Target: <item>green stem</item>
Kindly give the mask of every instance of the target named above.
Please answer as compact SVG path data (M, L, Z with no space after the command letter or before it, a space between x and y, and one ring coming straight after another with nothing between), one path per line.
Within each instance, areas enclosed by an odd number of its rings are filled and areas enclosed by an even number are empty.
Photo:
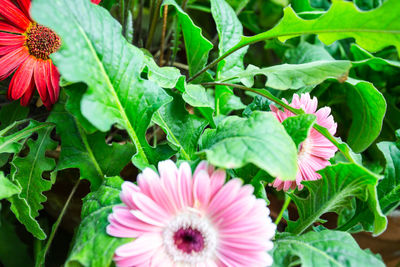
M125 0L120 0L119 3L120 20L122 27L122 32L125 37L126 28L125 21Z
M80 179L78 179L73 188L67 199L67 200L59 216L53 226L52 229L51 233L44 248L41 252L36 262L36 266L43 266L45 261L45 258L49 248L50 247L55 235L62 220L66 212L70 202L78 187L80 183Z
M150 26L148 39L147 39L145 48L149 50L151 47L155 31L157 23L160 13L160 9L162 2L162 0L157 0L157 3L153 13L151 24Z
M227 83L211 82L201 84L205 86L210 86L223 85L232 87L247 91L253 92L266 98L286 109L293 113L298 115L306 113L301 109L297 109L292 107L285 103L281 100L273 95L269 91L262 89L255 89L240 85ZM336 146L342 153L347 160L352 163L356 163L351 156L345 145L339 143L336 138L331 135L327 129L315 123L312 127L324 136Z
M288 207L291 201L291 198L288 196L287 195L284 203L282 207L280 212L275 221L275 224L278 225L282 218L285 211Z

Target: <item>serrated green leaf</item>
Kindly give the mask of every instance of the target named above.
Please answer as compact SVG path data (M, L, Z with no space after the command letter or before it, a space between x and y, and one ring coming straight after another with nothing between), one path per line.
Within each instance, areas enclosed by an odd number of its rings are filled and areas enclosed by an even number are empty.
M183 34L186 51L187 60L189 68L189 73L191 77L198 72L207 64L208 60L208 56L210 51L213 47L212 43L207 40L202 34L201 28L195 25L194 23L187 13L173 0L163 0L163 6L167 5L175 7L177 13L178 22L182 30ZM198 82L202 81L206 81L210 79L210 75L207 72L194 81Z
M18 126L27 122L28 121L19 121L15 122L4 129L0 133L0 153L16 153L20 151L23 145L24 140L30 136L34 133L44 128L48 128L53 125L49 123L40 123L34 120L30 120L28 125L20 131L15 132L14 128ZM8 132L14 132L16 133L10 134Z
M307 137L311 128L316 120L316 116L312 114L302 114L295 116L286 118L282 123L285 128L286 131L292 139L298 149L300 145Z
M102 131L108 131L113 124L119 124L126 130L137 149L137 153L132 160L137 167L143 168L152 164L156 164L160 153L146 142L145 135L153 114L163 105L172 100L163 89L151 81L142 79L140 75L145 63L143 52L139 49L129 44L121 34L121 26L106 10L87 1L73 0L63 0L55 1L39 0L32 3L31 13L37 22L54 29L64 42L61 49L51 57L65 79L71 82L84 82L89 86L82 98L81 105L82 114L97 128Z
M108 216L112 211L113 207L122 203L119 196L121 189L122 179L118 177L106 178L103 184L98 190L91 193L83 199L82 216L82 221L75 235L73 245L65 265L67 267L77 266L78 265L86 267L98 266L105 267L111 264L114 252L117 247L129 241L129 239L117 238L110 236L106 233L106 228L108 224Z
M11 163L12 167L11 177L10 178L12 182L21 188L21 192L17 195L12 196L9 200L11 203L11 209L21 223L25 225L26 229L39 239L45 239L46 235L38 223L35 219L39 214L39 210L43 208L42 203L48 199L43 194L43 192L50 190L55 181L53 176L48 180L42 177L43 173L54 170L56 165L54 159L48 158L44 155L46 151L55 149L58 144L50 138L50 134L54 127L47 127L37 131L38 136L37 140L28 139L27 144L29 148L29 154L25 157L15 156Z
M148 78L148 79L156 83L161 87L166 88L174 88L178 83L179 82L183 82L184 78L184 77L177 68L171 67L164 67L160 68L155 62L153 58L146 56L143 58L145 59L145 63L147 67L145 70L145 73L147 70Z
M180 157L190 161L194 159L198 144L198 140L204 129L208 125L207 121L196 116L188 113L184 106L184 102L179 94L173 94L174 100L161 108L153 117L153 121L161 127L167 134L168 141L177 146L180 152Z
M305 181L301 183L309 190L307 197L302 197L294 193L289 194L298 208L299 218L296 222L289 221L286 231L296 234L300 234L306 230L324 214L328 212L334 212L339 213L343 208L349 204L349 200L355 197L366 203L373 214L375 223L374 228L374 233L379 234L386 229L387 219L382 213L377 200L376 187L378 180L377 176L363 167L352 163L339 163L339 164L327 167L319 172L323 178L316 181Z
M231 80L240 79L242 83L249 87L252 87L254 83L254 77L257 75L264 75L268 78L264 86L279 90L298 89L307 86L314 86L319 84L329 78L339 79L347 76L347 74L351 67L350 61L342 61L336 60L330 61L324 60L301 64L284 64L260 69L254 66L250 66L244 71L225 79L220 80L224 82Z
M235 116L228 117L217 125L217 129L207 129L201 138L200 143L200 149L206 153L208 161L213 165L228 168L239 168L251 163L266 171L271 175L275 177L279 177L283 180L295 180L297 169L297 150L292 140L272 113L254 111L249 118L242 118Z
M274 246L273 255L274 262L272 266L274 267L299 265L304 266L324 266L339 267L362 266L378 266L383 267L386 265L374 255L361 249L357 243L350 234L344 232L327 230L323 230L318 232L310 232L300 236L285 235L277 236Z
M22 190L18 186L13 183L8 179L4 176L3 172L0 172L0 200L11 197L12 196L19 193Z
M374 87L372 83L357 80L350 78L347 81L347 85L346 96L348 105L352 112L353 118L352 124L350 128L347 140L348 143L355 153L361 152L368 148L371 144L379 135L381 131L384 117L386 112L386 101L382 94Z
M284 16L277 26L270 30L251 37L244 37L234 48L240 47L260 41L274 38L278 38L282 41L305 34L317 34L320 40L326 44L329 45L338 40L348 38L354 38L358 45L371 52L375 52L389 46L394 45L400 54L400 24L397 11L400 7L400 2L396 0L390 0L386 1L378 8L368 12L363 12L358 9L353 2L337 0L333 0L331 8L316 19L308 20L301 19L294 11L291 6L284 9Z
M54 123L57 131L61 138L61 154L57 166L57 170L61 170L71 168L79 168L81 179L87 179L91 184L93 190L98 188L101 184L105 176L109 176L118 175L123 168L127 164L134 153L135 149L133 145L129 143L122 145L117 144L107 145L105 141L106 134L98 132L93 134L87 134L77 120L69 113L64 109L65 98L62 94L59 103L55 105L47 121Z

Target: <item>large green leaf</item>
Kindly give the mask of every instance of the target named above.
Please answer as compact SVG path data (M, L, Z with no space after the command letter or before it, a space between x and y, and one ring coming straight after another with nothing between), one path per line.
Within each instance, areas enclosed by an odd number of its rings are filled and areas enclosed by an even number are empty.
M400 204L400 139L396 143L392 142L382 142L378 143L378 147L383 153L386 160L385 175L378 185L378 191L379 201L382 211L387 214L394 209ZM400 138L400 130L398 130L397 134Z
M31 12L36 21L55 30L63 40L63 44L60 50L52 56L54 62L65 79L71 82L83 82L87 84L88 88L81 101L81 112L96 127L102 131L107 131L115 123L121 125L128 133L137 148L137 153L132 160L140 169L152 164L156 164L161 154L149 145L145 139L145 135L152 116L161 106L171 101L171 97L160 87L156 84L140 77L141 72L145 63L143 52L139 49L129 44L121 34L121 26L106 10L87 1L75 0L62 0L56 1L38 0L33 2Z
M228 117L218 124L217 129L207 129L201 138L200 143L201 150L206 153L208 161L214 165L226 168L239 168L249 163L252 163L268 172L271 176L279 177L283 180L294 180L297 172L297 150L295 145L290 137L285 130L272 113L254 111L249 118L242 118L235 116Z
M265 86L280 90L297 89L307 86L314 86L319 84L329 78L333 78L340 79L347 76L347 74L351 67L351 63L348 61L322 60L324 61L318 61L301 64L284 64L260 69L254 66L250 66L244 71L234 75L231 77L220 80L225 82L239 78L243 84L249 87L252 87L254 83L254 77L257 75L265 75L267 79Z
M375 52L389 46L394 45L400 54L400 22L398 19L398 11L400 7L400 2L396 0L388 0L382 4L379 8L368 12L362 12L355 6L353 2L348 1L334 0L331 7L327 12L315 19L309 20L301 19L294 11L291 7L285 8L283 17L277 26L270 30L251 37L244 37L232 50L260 41L274 38L278 38L282 41L305 34L318 34L319 39L327 45L331 45L334 41L346 38L354 38L358 45L371 52Z
M189 113L185 108L184 104L185 104L180 95L174 93L174 100L161 108L153 117L153 121L163 128L167 135L168 141L177 146L180 152L180 158L190 160L194 159L197 150L198 140L204 129L207 125L207 121Z
M72 115L65 110L64 106L65 97L61 96L59 103L54 106L51 114L48 120L56 125L56 129L61 138L61 154L57 166L57 170L61 170L69 168L79 168L81 179L86 179L90 181L92 189L98 188L101 184L105 176L111 176L118 175L123 168L129 161L134 152L134 148L132 144L128 143L121 145L114 143L108 146L105 142L105 133L86 134L83 128Z
M130 239L117 238L110 236L106 233L106 228L108 224L108 215L112 212L112 208L117 205L122 204L119 195L121 191L122 178L117 177L106 178L103 184L98 190L91 193L83 199L82 221L75 235L72 248L65 264L66 267L79 266L91 267L94 266L105 267L111 264L113 255L116 248Z
M382 94L370 83L349 78L347 81L347 85L346 96L348 105L352 112L353 120L350 129L347 141L355 153L361 152L367 148L379 135L381 130L383 121L386 111L386 101Z
M177 12L178 23L182 30L183 34L186 51L187 60L189 68L189 74L192 76L199 71L207 64L209 52L213 47L212 43L207 40L202 34L201 28L195 25L194 23L187 13L177 4L175 0L164 0L163 5L173 6ZM210 79L210 75L206 73L200 77L195 81L201 81Z
M11 197L12 196L21 192L21 188L16 185L10 181L10 180L5 177L3 172L0 172L0 200Z
M273 256L274 262L272 266L276 267L285 266L319 266L342 267L371 266L382 267L386 265L374 255L361 249L357 243L349 233L328 230L324 230L319 232L310 232L300 236L288 235L278 235L274 244Z
M58 144L50 138L50 134L54 127L47 127L37 131L38 137L36 140L30 139L26 142L29 149L28 155L24 157L15 156L11 163L12 167L10 178L12 182L21 188L21 192L17 195L12 196L9 200L11 203L11 209L21 223L25 225L26 229L39 239L45 239L46 235L38 223L35 219L39 214L39 210L43 208L42 203L46 201L47 199L43 192L50 190L55 180L55 176L51 176L49 180L44 178L42 173L54 170L56 165L54 160L45 156L46 151L55 149Z
M350 200L355 197L366 203L374 216L374 233L379 234L385 230L387 222L386 218L382 213L377 200L376 186L379 178L374 174L363 167L352 163L339 163L339 164L327 167L319 172L323 178L316 181L306 181L302 182L309 192L307 196L303 197L294 193L290 194L298 209L299 218L296 222L290 221L286 230L295 234L299 234L305 231L315 222L319 220L322 215L328 212L334 212L339 213L346 206L350 205Z

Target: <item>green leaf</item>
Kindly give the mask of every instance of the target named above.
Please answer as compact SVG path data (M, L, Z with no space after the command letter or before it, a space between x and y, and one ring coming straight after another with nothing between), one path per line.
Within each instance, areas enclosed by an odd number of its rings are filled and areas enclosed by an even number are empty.
M350 78L347 81L346 91L347 103L352 112L353 119L347 140L348 143L355 153L361 152L368 148L371 144L379 135L381 131L384 117L386 112L386 101L382 94L374 87L372 83L357 80Z
M249 118L242 118L235 116L228 117L218 124L217 129L207 129L201 138L200 143L201 150L206 153L208 161L213 165L226 168L239 168L249 163L252 163L268 172L272 176L279 177L283 180L294 180L297 172L297 150L292 140L278 121L273 114L259 111L254 111Z
M291 6L284 9L284 15L279 24L270 30L251 37L243 37L239 43L227 53L241 47L261 41L276 38L282 41L306 34L317 34L320 40L325 44L329 45L338 40L348 38L354 38L357 44L363 48L371 52L375 52L389 46L394 45L400 54L400 24L397 11L400 7L400 2L396 0L387 0L377 9L367 12L362 12L355 6L353 2L348 1L334 0L330 9L321 16L315 19L309 20L301 19L294 11Z
M2 130L16 121L19 121L26 118L28 114L29 110L29 108L20 105L19 101L15 101L13 102L8 104L2 107L0 111L0 130Z
M50 27L56 31L63 41L61 49L51 57L65 79L71 82L84 82L89 86L82 98L81 105L82 114L97 128L102 131L108 131L113 124L118 124L126 130L137 149L137 153L132 160L137 167L143 168L152 164L156 164L159 157L159 152L148 144L145 138L146 131L153 115L161 106L172 100L162 88L150 81L142 79L140 75L145 63L145 58L141 50L129 44L121 34L121 26L106 10L87 1L73 0L65 0L55 1L39 0L32 3L31 13L37 22Z
M36 121L32 120L29 123L26 127L16 133L15 131L15 127L28 122L24 120L25 121L19 121L15 122L4 129L0 133L0 153L18 153L22 149L24 141L35 132L36 132L44 128L48 128L53 125L49 123L40 123ZM15 132L13 134L9 134L10 132Z
M273 267L284 266L333 266L337 267L360 266L378 266L383 267L386 265L374 255L372 253L362 250L350 234L344 232L327 230L323 230L319 232L310 232L300 236L288 235L278 235L274 244L273 257L274 260Z
M174 88L178 83L179 82L183 82L184 78L184 77L177 68L171 67L164 67L160 68L155 62L153 58L150 57L145 55L144 59L145 59L146 68L145 71L148 75L148 79L156 83L161 87L166 88Z
M208 124L206 120L197 117L197 116L189 114L184 105L185 104L180 95L176 94L173 94L174 100L157 111L153 117L153 121L161 127L166 132L169 143L170 142L178 148L180 152L180 157L190 161L190 160L195 159L195 155L197 148L198 140L204 129Z
M224 0L211 0L211 12L216 24L219 37L219 56L223 55L227 51L240 41L243 34L243 27L241 23L237 17L235 12L229 4ZM223 60L218 64L217 71L217 78L219 79L232 76L232 75L241 71L244 69L243 59L249 47L246 47L239 50L234 53L229 57Z
M305 181L301 183L309 190L307 197L303 197L294 193L290 194L298 209L299 214L299 218L296 222L288 221L287 231L295 234L299 234L305 231L315 222L319 220L322 215L328 212L335 212L339 214L342 209L349 205L351 199L355 197L366 203L373 214L375 223L374 228L374 233L378 234L382 232L386 229L387 222L386 218L382 213L377 200L376 187L378 180L377 176L363 167L352 163L339 163L339 164L327 167L319 172L323 178L316 181Z
M17 195L12 196L9 200L11 203L11 209L21 223L25 225L26 229L30 232L37 238L42 240L46 238L45 234L38 223L35 219L39 214L39 212L43 207L41 203L45 202L47 199L43 192L50 190L55 181L55 177L51 175L50 180L43 178L43 173L54 170L56 165L54 159L48 158L44 155L46 151L55 149L58 144L50 138L50 134L54 127L48 127L39 130L37 140L30 139L26 142L29 149L29 154L25 157L15 156L11 163L12 167L10 178L12 182L21 188L21 192Z
M114 252L117 247L129 241L129 239L110 237L106 232L106 228L108 224L108 215L112 212L112 208L117 205L122 204L119 195L121 191L122 178L117 177L106 178L103 184L98 190L91 193L83 199L82 217L82 221L75 235L73 245L65 265L66 267L79 266L91 267L92 266L110 266Z
M300 144L306 139L309 133L309 132L313 125L316 120L316 116L312 114L302 114L300 115L286 118L282 123L285 128L286 131L293 140L297 148L299 149Z
M173 0L163 0L163 6L167 5L175 7L177 14L178 22L182 30L183 34L186 51L187 60L189 68L189 72L190 76L192 76L199 71L207 64L209 52L213 47L212 43L207 40L202 34L202 29L196 26L187 13L183 11L179 5ZM195 80L196 82L205 81L210 79L210 75L206 73Z
M382 142L378 143L378 147L382 152L386 160L385 176L379 183L377 188L378 192L380 206L384 214L388 214L400 204L400 139L396 142ZM400 135L400 129L396 132Z
M128 143L121 145L114 143L111 146L105 143L106 134L102 133L87 134L77 120L69 113L64 109L65 97L61 95L59 103L54 106L51 114L47 120L56 125L56 129L61 138L61 154L57 166L57 170L61 170L71 168L79 168L81 179L86 179L90 181L92 189L98 188L101 184L105 176L119 175L120 171L125 167L134 153L135 150L132 144Z
M376 57L367 51L355 44L351 44L350 50L353 56L356 61L353 61L352 63L354 67L365 66L365 65L370 66L373 70L378 71L383 71L387 69L387 67L398 68L396 69L400 68L400 62L398 61L391 60L385 59L378 57Z
M3 172L0 172L0 200L11 197L12 196L21 192L21 188L20 188L4 176Z
M263 75L267 77L267 80L264 86L279 90L295 89L299 89L305 86L314 86L319 84L329 78L341 79L346 76L352 64L348 61L328 60L299 64L284 64L260 69L251 65L244 71L225 79L221 80L222 82L226 82L230 80L240 79L242 83L248 87L252 87L254 83L254 77L257 75Z
M213 116L214 110L213 102L210 96L206 91L204 87L200 85L194 85L190 84L186 86L182 96L184 101L193 107L196 107L212 126L215 125L214 122Z

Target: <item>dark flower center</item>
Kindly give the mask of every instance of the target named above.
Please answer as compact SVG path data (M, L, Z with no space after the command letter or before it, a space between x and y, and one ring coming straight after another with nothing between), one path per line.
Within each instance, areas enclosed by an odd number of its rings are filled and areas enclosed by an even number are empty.
M174 240L176 247L186 253L190 254L194 251L195 252L199 252L203 250L204 246L204 240L203 236L201 232L195 229L189 228L180 228L174 235Z
M61 45L61 41L55 32L48 28L44 26L40 25L36 23L33 23L26 33L27 38L25 43L31 55L37 58L45 60L49 59L50 54L54 53L59 49Z

